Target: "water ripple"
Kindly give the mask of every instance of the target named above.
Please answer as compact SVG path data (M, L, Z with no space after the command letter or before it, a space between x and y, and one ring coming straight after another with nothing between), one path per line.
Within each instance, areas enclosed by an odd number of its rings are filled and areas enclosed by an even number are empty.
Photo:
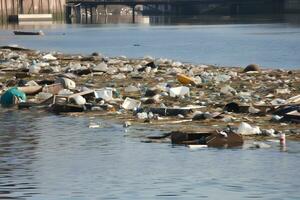
M58 116L41 113L30 114L25 112L6 111L0 115L0 123L2 127L0 137L0 199L123 199L197 199L201 198L210 199L224 198L233 199L281 199L286 196L292 198L299 196L300 176L298 172L300 143L288 141L289 152L282 153L278 147L274 146L270 149L251 151L239 149L230 150L222 149L209 149L201 151L190 151L185 147L166 144L155 144L141 143L140 139L147 135L158 134L157 130L130 127L127 132L119 125L96 119L109 125L103 128L89 129L90 118Z

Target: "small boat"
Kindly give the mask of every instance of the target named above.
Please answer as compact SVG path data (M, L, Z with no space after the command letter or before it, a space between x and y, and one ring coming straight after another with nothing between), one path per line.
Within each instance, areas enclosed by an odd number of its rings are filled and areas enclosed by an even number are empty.
M36 32L28 31L14 31L12 32L16 35L44 35L44 34L41 30Z

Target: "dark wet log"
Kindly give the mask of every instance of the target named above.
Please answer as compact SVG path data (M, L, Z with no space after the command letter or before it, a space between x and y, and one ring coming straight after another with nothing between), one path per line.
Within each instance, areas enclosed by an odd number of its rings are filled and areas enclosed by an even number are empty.
M192 109L184 108L150 108L150 112L152 112L154 114L158 114L162 116L176 116L180 114L185 116L192 112Z

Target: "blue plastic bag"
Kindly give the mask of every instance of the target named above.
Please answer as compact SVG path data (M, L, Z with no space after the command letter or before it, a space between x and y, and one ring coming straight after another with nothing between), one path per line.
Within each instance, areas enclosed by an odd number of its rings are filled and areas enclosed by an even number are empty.
M18 89L19 88L13 87L8 90L1 96L0 101L1 105L4 107L8 107L13 105L18 102L25 102L26 100L26 94Z

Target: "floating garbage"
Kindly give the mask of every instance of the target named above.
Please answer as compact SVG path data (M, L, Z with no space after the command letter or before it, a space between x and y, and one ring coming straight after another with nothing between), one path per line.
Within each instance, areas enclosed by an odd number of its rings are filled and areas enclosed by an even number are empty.
M65 96L74 94L75 93L68 89L63 89L59 91L58 94L59 95L65 95Z
M223 86L220 91L222 93L220 94L231 95L235 95L237 93L236 90L228 85L224 86Z
M213 118L213 115L208 112L198 112L196 113L195 113L192 119L194 121L200 120L204 120Z
M292 92L288 89L287 88L283 89L276 89L276 94L289 94Z
M54 96L53 95L53 94L45 92L42 92L38 93L35 97L35 99L39 102L44 101Z
M122 73L118 73L120 74L114 75L113 74L112 79L120 80L125 79L126 79L126 75Z
M289 103L296 103L294 104L299 103L300 103L300 95L295 95L297 96L290 97L288 100Z
M173 97L179 97L190 96L190 89L188 87L182 86L180 87L178 87L170 88L170 96Z
M194 82L193 78L187 76L183 74L177 74L177 80L181 83L185 85L191 84L195 84L195 80Z
M76 87L76 83L72 80L68 78L62 77L60 79L59 77L56 81L56 83L61 83L65 89L75 89Z
M129 128L127 127L132 126L132 123L128 121L127 121L123 123L123 127L125 128Z
M42 86L38 86L38 85L36 86L32 86L18 87L19 90L24 92L25 94L30 95L34 95L40 92L41 90L42 92Z
M230 80L231 78L231 76L224 74L220 74L216 76L215 75L214 80L217 82L226 82Z
M286 143L286 137L285 133L280 133L279 137L280 145L284 146Z
M127 93L133 93L140 92L140 89L138 87L131 85L127 87L123 90Z
M104 57L96 53L88 56L78 55L67 55L60 53L44 53L16 47L0 47L0 91L2 106L18 104L19 109L35 108L57 113L78 112L85 112L89 115L96 115L118 119L128 122L136 120L138 124L151 122L152 126L172 131L169 135L160 140L152 137L151 142L171 142L175 145L200 145L189 147L197 149L203 146L223 148L240 146L245 138L278 138L281 132L287 134L287 138L297 138L300 120L300 111L299 107L300 99L300 70L282 70L262 69L257 65L249 65L245 69L238 67L226 67L176 62L168 59L146 57L138 59L130 59L123 56L114 58ZM6 92L12 87L25 94L26 98L11 93L8 99ZM207 127L212 130L203 130L203 127Z
M0 101L2 106L5 107L7 107L15 105L21 102L25 102L26 100L26 94L17 88L11 88L5 92L4 93L1 97Z
M272 105L283 105L287 104L287 101L283 99L277 98L273 100L270 102Z
M107 74L112 75L117 73L118 71L119 70L115 67L110 66L106 72Z
M276 137L278 136L274 133L277 132L273 129L265 129L267 130L262 130L262 134L268 136L272 137Z
M189 148L193 150L204 149L208 147L208 145L188 145Z
M239 135L231 132L221 132L214 130L206 129L201 130L203 131L195 132L187 132L177 131L171 132L169 137L170 137L173 144L193 145L206 145L204 146L200 146L201 148L204 147L231 147L242 146L244 141L243 142L243 138Z
M96 72L107 72L108 71L108 67L106 63L102 62L101 63L97 65L94 67L93 66L93 71Z
M261 131L259 127L257 126L253 126L253 127L249 124L245 122L242 122L239 126L237 132L238 134L245 135L256 135L261 134Z
M111 88L104 88L100 89L96 89L94 92L95 96L96 99L100 99L100 98L106 101L111 101L113 98L113 89Z
M91 121L89 125L89 128L94 129L99 128L103 128L110 127L108 125L103 122L97 122Z
M137 118L140 119L148 119L148 114L145 112L139 112L141 113L137 113Z
M56 83L58 84L45 85L42 90L42 91L46 93L50 93L54 95L57 95L59 92L60 91L65 88L63 86L61 83Z
M249 113L253 114L257 114L261 112L260 109L255 108L252 106L250 106L248 110L249 112Z
M35 61L34 61L30 67L29 65L29 73L32 74L39 74L39 73L41 69L41 67L37 65Z
M36 82L32 80L30 81L29 81L24 85L27 86L38 86L40 85Z
M206 138L206 143L208 146L209 147L222 147L220 148L229 147L238 147L243 145L244 141L243 137L241 135L231 132L217 131L216 133Z
M49 61L53 61L58 59L51 54L47 54L42 57L42 59Z
M244 72L250 72L255 71L256 72L260 71L260 69L259 65L255 64L249 64L244 70Z
M154 114L158 114L162 116L176 116L181 115L185 116L192 112L192 109L190 108L172 108L162 107L160 108L152 108L148 109Z
M86 99L80 95L78 95L71 98L71 100L73 100L76 105L82 105L86 104Z
M300 105L292 105L288 106L284 106L280 107L273 112L272 121L283 122L289 122L296 123L300 123Z
M122 109L123 108L127 110L132 110L140 107L141 106L141 102L137 100L129 98L128 96L123 103L122 105Z

